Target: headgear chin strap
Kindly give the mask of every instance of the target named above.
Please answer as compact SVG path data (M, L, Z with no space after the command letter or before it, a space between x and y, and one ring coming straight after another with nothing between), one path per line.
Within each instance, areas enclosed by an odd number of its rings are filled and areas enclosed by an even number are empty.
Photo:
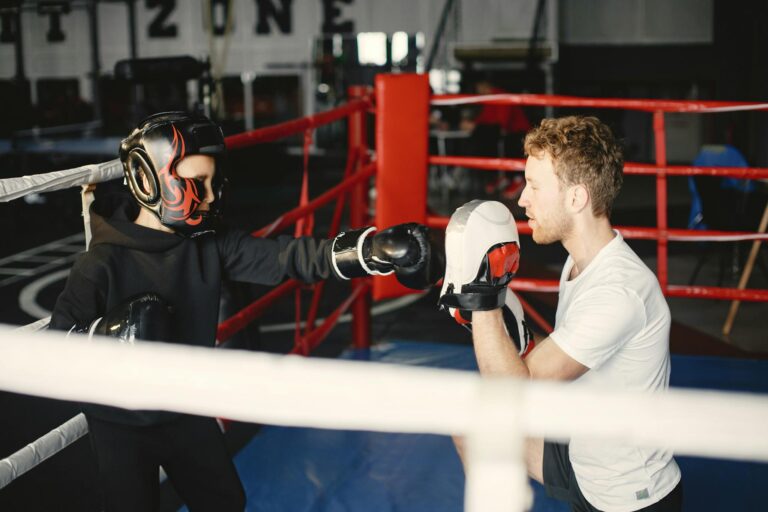
M205 116L189 114L184 112L164 112L147 117L120 145L120 156L128 186L138 203L152 212L162 224L185 236L192 237L214 231L219 214L225 179L221 162L225 152L224 138L220 128ZM197 154L213 156L216 166L212 186L215 198L208 211L197 211L206 193L203 180L179 177L175 168L184 157Z

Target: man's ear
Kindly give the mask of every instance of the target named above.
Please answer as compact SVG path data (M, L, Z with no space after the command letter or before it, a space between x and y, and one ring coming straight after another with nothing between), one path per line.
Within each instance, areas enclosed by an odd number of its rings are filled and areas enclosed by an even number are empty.
M589 206L590 202L590 195L588 189L582 183L571 187L568 193L568 207L575 213L579 213Z

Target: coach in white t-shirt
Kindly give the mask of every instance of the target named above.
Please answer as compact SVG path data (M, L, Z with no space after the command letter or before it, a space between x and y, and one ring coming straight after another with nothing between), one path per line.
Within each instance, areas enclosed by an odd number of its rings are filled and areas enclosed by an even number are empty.
M523 361L505 331L500 309L472 312L474 347L482 374L502 374L538 379L575 380L607 388L653 392L667 389L670 375L669 337L670 313L655 276L610 225L609 215L622 183L623 155L609 128L594 117L567 117L545 120L526 135L524 147L528 157L525 171L526 185L518 204L525 209L535 243L562 243L569 255L561 276L555 329ZM549 495L569 502L575 511L625 512L641 510L657 512L682 510L681 473L669 450L641 448L573 437L566 446L531 438L525 447L529 474L544 484Z

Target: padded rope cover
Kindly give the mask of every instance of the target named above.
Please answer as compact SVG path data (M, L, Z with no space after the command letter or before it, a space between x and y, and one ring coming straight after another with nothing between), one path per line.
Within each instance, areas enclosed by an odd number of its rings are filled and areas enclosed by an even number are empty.
M98 164L91 164L75 168L42 174L29 175L15 178L0 179L0 201L7 202L24 196L31 193L47 192L69 188L86 184L104 182L123 177L123 169L119 158Z

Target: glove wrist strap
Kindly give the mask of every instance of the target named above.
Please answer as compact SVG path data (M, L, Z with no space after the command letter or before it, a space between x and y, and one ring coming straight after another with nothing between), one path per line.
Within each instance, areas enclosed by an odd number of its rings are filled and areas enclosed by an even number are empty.
M376 227L366 227L360 229L341 233L334 240L332 246L332 261L333 267L337 275L342 279L346 280L356 277L364 277L368 275L386 275L391 274L393 270L384 271L375 268L375 261L366 262L364 247L368 237L372 232L376 231Z
M68 337L72 334L78 334L87 335L89 339L92 339L94 335L96 330L104 317L99 317L87 325L73 325L67 333L66 337Z

